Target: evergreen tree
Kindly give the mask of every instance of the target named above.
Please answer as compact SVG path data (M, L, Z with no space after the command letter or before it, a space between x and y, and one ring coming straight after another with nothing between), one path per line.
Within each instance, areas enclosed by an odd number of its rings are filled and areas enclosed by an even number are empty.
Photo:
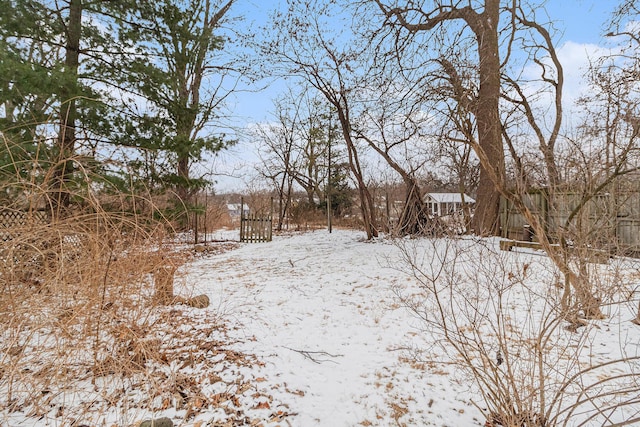
M51 190L53 212L57 214L71 202L70 195L78 185L84 185L85 181L75 176L73 164L83 160L78 157L80 145L88 165L94 166L98 164L91 158L98 140L104 141L109 134L109 124L105 119L107 106L95 88L106 81L99 71L105 69L105 55L114 55L117 49L109 35L97 22L99 16L113 19L112 2L73 0L55 2L46 0L0 0L0 63L0 103L4 117L0 116L0 130L4 143L0 150L0 164L3 182L20 188L19 181L29 176L31 180L48 178L48 182L43 184Z
M47 22L46 9L38 2L25 1L21 2L0 0L0 43L0 133L2 137L0 148L0 180L3 186L2 199L11 200L19 193L20 189L17 183L29 177L31 170L31 161L37 155L39 142L44 138L43 125L52 110L51 106L55 99L53 79L59 74L56 66L60 57L59 49L50 46L47 41L50 37L46 25L41 24ZM41 157L45 154L39 153Z
M211 123L220 116L220 109L234 84L227 85L227 79L233 79L232 70L228 63L221 63L220 56L224 53L225 39L216 34L235 0L216 2L212 0L162 0L154 3L142 2L129 12L128 22L119 22L119 38L121 43L128 44L135 54L132 58L122 58L118 67L121 71L122 86L126 91L123 109L127 113L114 119L119 133L118 144L142 149L163 152L161 158L170 164L171 170L155 169L160 173L154 178L169 189L175 189L176 208L189 207L193 193L207 184L205 180L192 176L191 167L194 162L201 160L206 153L216 152L232 142L225 140L224 135L215 135L210 132Z
M345 215L353 205L354 195L354 191L349 184L349 165L345 162L340 162L332 166L329 179L329 183L326 187L325 192L330 194L331 211L333 216L337 217L341 217ZM321 204L321 208L326 212L327 203L325 199Z

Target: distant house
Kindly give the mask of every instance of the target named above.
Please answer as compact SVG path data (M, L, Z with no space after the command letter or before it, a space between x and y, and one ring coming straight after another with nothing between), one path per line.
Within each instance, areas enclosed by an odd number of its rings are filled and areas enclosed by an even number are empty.
M461 193L427 193L425 196L425 200L430 214L436 216L444 216L453 214L461 211L463 206L463 201ZM469 196L464 194L464 204L475 204L475 200Z
M242 204L240 203L230 203L228 204L227 205L227 209L231 218L234 219L239 219L241 215ZM246 205L243 206L244 214L248 214L250 210L248 205L244 204Z

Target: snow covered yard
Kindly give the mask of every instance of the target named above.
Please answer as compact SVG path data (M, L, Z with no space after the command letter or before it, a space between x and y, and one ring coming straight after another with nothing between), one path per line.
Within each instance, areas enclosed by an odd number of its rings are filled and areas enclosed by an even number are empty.
M483 417L469 402L468 385L458 382L447 368L424 370L403 361L413 343L425 344L417 329L421 325L398 303L393 286L410 280L407 275L392 268L398 261L397 248L385 241L364 242L358 232L338 230L331 233L321 230L305 234L277 237L270 243L244 245L240 249L212 258L201 259L190 266L187 281L196 283L196 293L207 293L224 318L237 325L242 342L238 349L255 355L266 364L261 376L274 387L273 400L295 416L286 419L293 426L342 426L429 425L448 426L481 425Z
M207 294L211 303L205 310L178 305L163 307L140 306L147 315L141 328L118 326L110 332L118 347L113 351L133 374L122 377L105 372L93 377L82 359L73 366L58 366L54 357L49 364L46 346L33 353L25 348L20 372L43 372L35 378L26 373L16 384L11 408L0 413L0 426L138 426L144 420L168 417L176 426L193 427L218 426L482 426L492 411L482 399L482 390L468 368L472 365L483 381L504 381L505 399L523 398L517 410L526 417L535 412L538 396L528 408L527 393L535 394L541 377L551 400L556 390L564 390L552 415L564 410L571 411L568 425L610 425L640 418L639 382L640 327L630 322L638 306L633 291L640 280L637 261L620 259L591 267L602 290L613 282L618 296L603 294L605 319L591 322L572 333L565 328L567 322L554 320L554 306L561 293L557 274L546 256L534 251L500 252L497 239L464 238L456 241L405 238L395 242L385 238L365 242L362 232L345 230L319 231L278 235L269 243L243 244L221 241L200 249L176 274L175 293L181 295ZM454 319L448 333L466 354L455 353L439 328L437 308L425 288L439 289L447 319ZM43 374L64 371L73 381L60 386L43 380ZM237 238L237 230L215 234L220 240ZM623 361L592 372L590 368L617 358ZM631 394L622 411L614 411L624 393ZM37 405L29 405L29 394L47 397ZM407 258L422 270L414 276ZM32 342L40 347L55 336ZM439 278L429 283L430 273ZM495 418L492 427L503 425Z
M421 293L407 265L402 262L401 249L384 239L366 243L359 232L339 230L331 234L319 229L310 233L276 237L272 243L244 245L237 250L194 262L188 270L187 282L195 284L198 292L208 293L214 309L235 326L239 351L255 354L264 364L258 375L264 386L271 387L272 409L291 414L284 420L292 426L370 426L405 425L463 426L482 425L486 416L470 400L484 408L481 398L471 380L453 365L429 362L441 351L421 321L400 303L398 293ZM633 305L608 308L608 318L595 324L589 333L572 334L562 329L558 336L558 354L566 346L582 349L585 367L614 357L639 356L639 329L628 320L634 317ZM542 288L551 269L546 257L533 253L500 253L495 239L481 242L515 271L522 268L529 281ZM509 299L512 316L532 311L531 295ZM638 417L640 402L626 408L624 418ZM471 239L468 243L471 258L480 256ZM505 278L512 278L511 271L504 271ZM629 369L638 369L637 359Z

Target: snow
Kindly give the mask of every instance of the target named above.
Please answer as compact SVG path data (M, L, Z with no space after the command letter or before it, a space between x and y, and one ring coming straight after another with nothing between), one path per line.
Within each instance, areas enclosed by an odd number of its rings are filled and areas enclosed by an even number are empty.
M152 410L117 408L114 415L102 419L103 425L133 425L146 418L168 416L179 426L219 425L306 426L483 426L487 416L480 392L468 374L451 362L456 356L441 344L441 338L428 324L430 307L412 312L405 304L411 299L424 300L424 291L404 259L409 253L425 273L442 265L454 267L452 252L434 253L432 249L449 245L446 240L406 239L395 242L384 237L366 242L362 232L337 229L275 235L271 243L234 244L232 250L202 252L178 271L175 293L190 295L207 294L212 304L205 310L183 308L180 315L193 320L181 327L201 331L200 340L227 340L228 347L204 354L207 363L190 367L165 366L166 377L203 379L201 394L228 400L227 406L202 410L193 417L185 419L185 411L155 402ZM485 285L508 284L504 300L505 319L512 318L511 326L521 324L523 333L534 332L549 303L561 291L550 285L557 274L548 259L539 252L500 252L497 239L464 238L457 241L456 274L460 274L456 290L467 299L484 304L485 316L495 309L495 294L478 291ZM558 364L548 368L561 374L567 347L581 351L581 367L623 356L640 357L640 328L628 321L635 316L638 301L627 294L627 302L605 306L606 320L593 322L576 335L560 328L552 345L558 345ZM638 266L634 260L619 259L594 268L604 281L619 282L631 291L638 286ZM514 366L528 366L525 338L503 357L522 357ZM4 415L0 420L9 420L9 426L43 425L21 414ZM626 366L612 365L609 372L592 374L598 379L634 369L640 371L637 359ZM224 424L232 408L248 418L244 424ZM238 239L238 230L221 230L211 237L217 240ZM212 319L222 319L229 329L223 334L209 331ZM632 404L622 414L623 418L639 417L640 404ZM492 329L483 330L487 348L494 351ZM249 355L248 361L233 365L233 351ZM174 339L171 347L186 352L198 351ZM475 316L460 305L460 318ZM128 391L133 394L145 394L144 387ZM46 425L61 425L50 419ZM472 327L461 323L460 330Z
M192 264L188 278L199 284L196 292L208 293L213 305L224 308L223 316L240 324L245 343L239 349L257 355L269 368L265 374L269 380L281 385L275 400L283 401L297 415L291 425L316 426L390 425L406 411L410 412L402 419L410 425L478 425L483 416L465 400L466 386L453 383L445 375L425 372L400 361L404 349L415 340L418 325L395 300L393 285L408 280L407 274L390 268L388 256L395 248L386 242L368 243L361 240L361 233L339 230L332 232L318 231L300 235L275 237L273 242L247 245L214 259L204 259Z
M274 389L272 397L296 416L288 420L295 426L414 425L461 426L483 425L486 416L473 402L482 407L482 401L470 380L453 366L411 362L415 357L413 350L438 352L434 336L425 331L425 325L399 302L398 292L411 293L419 291L408 267L403 263L401 250L389 240L364 241L360 232L341 230L313 232L275 237L272 243L247 244L236 250L211 259L202 259L191 266L188 278L224 312L223 316L238 325L242 341L239 350L254 354L265 363L263 375ZM592 337L585 351L602 355L604 346L618 357L622 351L638 355L638 328L627 321L634 316L629 305L628 311L609 312L608 323L593 329L596 333L603 329L601 338ZM529 264L529 276L533 281L554 273L548 259L532 253L500 253L495 239L481 241L467 240L468 259L478 258L484 248L514 269ZM519 297L509 300L512 316L518 316L526 299ZM419 239L411 243L417 259L429 252ZM612 346L605 345L615 333L625 341ZM426 257L423 262L434 262Z

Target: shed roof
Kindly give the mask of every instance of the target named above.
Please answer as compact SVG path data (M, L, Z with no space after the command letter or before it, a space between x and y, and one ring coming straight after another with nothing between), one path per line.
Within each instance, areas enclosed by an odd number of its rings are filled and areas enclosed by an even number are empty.
M227 209L230 211L240 211L242 205L239 203L228 203L227 205ZM244 210L247 211L249 210L249 206L245 204L244 206Z
M438 203L462 203L462 198L460 193L426 193L425 198L430 198L434 201ZM474 199L469 196L465 194L464 197L464 201L467 203L475 203L475 199Z

